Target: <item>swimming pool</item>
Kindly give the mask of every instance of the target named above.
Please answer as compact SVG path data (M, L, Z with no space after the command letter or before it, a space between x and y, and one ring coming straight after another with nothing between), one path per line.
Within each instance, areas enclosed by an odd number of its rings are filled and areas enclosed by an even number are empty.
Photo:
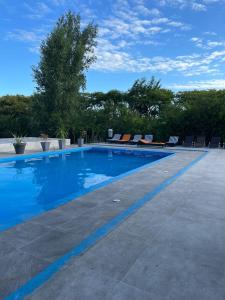
M66 202L86 193L105 185L153 162L172 154L170 153L150 151L144 151L121 149L114 149L90 147L84 148L36 154L12 158L0 159L0 230L6 229L13 225L20 223L32 217Z

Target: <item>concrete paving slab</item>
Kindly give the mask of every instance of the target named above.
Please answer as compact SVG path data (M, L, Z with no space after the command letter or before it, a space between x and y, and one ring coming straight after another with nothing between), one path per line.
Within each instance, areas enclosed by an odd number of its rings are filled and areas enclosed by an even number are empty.
M45 260L49 261L49 263L54 261L58 258L62 256L73 248L76 244L84 238L82 231L78 231L72 230L67 232L58 230L52 230L47 233L43 235L29 244L21 248L23 252Z
M130 234L122 234L118 235L113 232L107 237L101 241L91 248L91 251L87 251L85 255L75 260L74 265L88 267L98 273L100 273L110 277L116 280L120 280L127 272L136 260L141 254L145 250L146 245L142 239L137 237Z
M19 250L13 252L11 252L7 255L0 256L0 299L3 299L7 295L15 290L23 284L32 277L34 276L49 264L49 262L37 258L33 256L23 252Z
M123 300L127 299L132 300L150 300L151 298L150 294L142 290L135 288L134 286L128 285L122 282L119 282L115 287L108 295L107 300Z
M95 272L89 268L83 267L78 267L74 266L65 268L52 279L47 283L48 287L47 290L44 286L37 290L36 293L30 296L26 297L26 300L37 300L41 299L56 300L84 300L103 299L107 299L107 295L111 292L118 281L114 280L111 278Z
M0 238L0 257L4 257L4 255L8 255L10 252L15 251L15 247L13 247L11 243L8 241Z
M27 244L28 244L42 235L50 231L50 228L45 226L42 224L37 224L30 222L26 222L16 225L18 226L14 226L8 230L7 230L2 233L0 233L0 241L1 239L8 242L18 249Z
M206 299L202 296L207 296L207 290L211 296L213 291L216 292L217 288L222 288L225 282L224 277L225 273L220 266L222 259L213 258L210 262L207 257L198 252L192 251L192 248L178 246L174 244L169 244L166 242L160 242L150 249L150 247L137 259L135 263L125 276L122 281L128 284L148 292L152 298L149 299L173 299L174 295L178 295L176 299L180 299L184 296L188 299ZM224 293L220 296L225 295L225 289Z

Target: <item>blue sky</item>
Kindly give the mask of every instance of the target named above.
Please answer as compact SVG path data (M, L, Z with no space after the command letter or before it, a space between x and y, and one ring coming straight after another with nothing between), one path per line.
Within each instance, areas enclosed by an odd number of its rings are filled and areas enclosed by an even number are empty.
M58 17L69 9L80 14L84 24L92 20L99 26L98 45L96 50L97 60L87 73L87 91L107 91L111 89L127 90L131 86L135 79L143 77L149 78L153 75L161 81L163 87L175 90L219 88L225 88L225 28L224 24L225 14L225 0L81 0L42 0L38 1L24 0L0 0L0 95L9 94L21 94L30 95L35 91L35 84L32 77L31 66L37 64L39 60L39 48L40 42L52 28Z

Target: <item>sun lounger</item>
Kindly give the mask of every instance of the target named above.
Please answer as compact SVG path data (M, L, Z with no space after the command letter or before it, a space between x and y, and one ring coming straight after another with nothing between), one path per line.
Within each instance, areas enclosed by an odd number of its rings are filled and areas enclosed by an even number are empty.
M195 142L194 141L194 146L197 147L204 147L205 145L205 137L203 136L197 136L197 138Z
M192 147L193 146L194 136L186 136L184 141L183 146L188 147Z
M145 135L145 138L144 139L140 139L139 142L141 144L148 144L152 142L153 140L153 135Z
M110 142L115 142L119 141L122 135L120 134L114 134L113 138L109 139L107 139L107 142L112 143Z
M209 143L209 147L212 148L216 148L220 147L221 138L219 137L212 137Z
M134 144L136 144L141 140L142 136L142 135L137 134L136 136L135 134L132 140L131 139L129 143Z
M128 143L129 142L131 138L131 134L124 134L122 138L123 139L118 140L118 143Z
M170 136L168 143L167 141L166 144L167 146L171 146L172 147L178 144L179 138L178 136Z
M163 147L167 144L163 142L154 141L156 142L151 142L147 144L144 145L153 146Z
M157 146L164 147L166 144L163 142L159 142L157 141L153 142L153 135L145 135L145 139L140 139L139 143L140 145L151 146Z

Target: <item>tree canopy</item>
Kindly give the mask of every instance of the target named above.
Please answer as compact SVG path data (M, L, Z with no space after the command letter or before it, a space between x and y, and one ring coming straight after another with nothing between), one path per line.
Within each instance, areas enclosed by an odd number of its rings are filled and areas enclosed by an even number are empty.
M149 95L148 103L158 108L151 113L143 114L142 110L136 109L130 103L130 89L125 92L114 90L105 93L101 92L89 93L81 93L77 100L78 107L74 114L72 114L74 127L70 134L74 141L78 135L80 130L87 130L89 140L103 140L106 136L108 128L113 128L115 133L117 131L122 133L129 132L133 134L138 133L142 134L149 133L153 133L158 139L165 139L170 135L178 135L182 137L186 135L204 135L209 139L213 136L220 136L225 140L225 90L194 91L174 93L160 88L155 90L153 100ZM32 116L39 113L36 106L36 95L31 97L17 96L8 96L0 97L0 137L8 137L15 131L21 134L30 135L37 135L45 131L46 125L44 120L37 124ZM138 101L141 104L141 92ZM146 97L146 89L143 96ZM162 94L166 97L162 99ZM54 132L51 136L55 136Z
M78 102L80 89L84 89L86 84L85 72L96 59L94 52L96 44L97 27L91 23L81 29L81 20L79 15L75 15L70 11L59 19L53 30L41 44L41 57L38 66L33 67L34 77L37 84L37 90L35 107L38 113L37 118L41 122L46 124L45 129L52 134L62 127L69 129L75 113L79 106Z

